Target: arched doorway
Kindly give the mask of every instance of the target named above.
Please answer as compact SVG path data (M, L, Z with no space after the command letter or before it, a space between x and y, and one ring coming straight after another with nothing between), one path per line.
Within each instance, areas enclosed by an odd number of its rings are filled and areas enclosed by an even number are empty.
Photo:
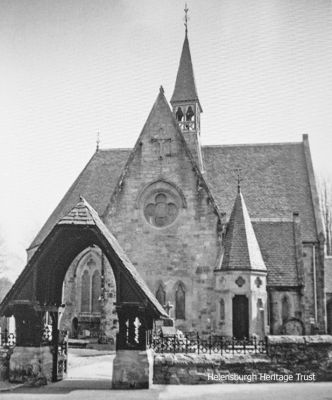
M237 339L249 338L249 309L248 298L244 295L235 295L232 300L233 310L232 315L233 313L233 336Z
M72 325L71 334L72 338L75 338L75 340L78 336L78 321L77 317L74 317L72 321Z

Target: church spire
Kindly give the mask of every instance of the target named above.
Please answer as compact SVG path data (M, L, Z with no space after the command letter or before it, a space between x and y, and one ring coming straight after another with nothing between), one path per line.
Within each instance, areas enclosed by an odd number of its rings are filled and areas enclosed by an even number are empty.
M185 37L182 50L174 91L170 102L174 106L175 103L192 102L198 103L200 113L202 110L197 93L194 76L188 37L188 9L186 4L184 9L185 13Z
M202 111L196 88L192 63L188 37L188 8L186 3L184 11L185 13L184 21L185 29L185 36L174 90L172 97L170 101L173 109L173 113L179 127L183 133L188 145L202 173L204 171L200 142L200 114Z

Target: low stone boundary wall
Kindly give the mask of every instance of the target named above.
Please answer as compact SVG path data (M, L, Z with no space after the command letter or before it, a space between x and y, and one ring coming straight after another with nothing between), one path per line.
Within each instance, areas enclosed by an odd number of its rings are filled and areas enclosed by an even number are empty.
M312 336L268 336L267 340L268 348L268 354L273 365L280 365L289 370L294 374L300 374L304 375L315 374L316 380L332 380L332 336L328 335L316 335Z
M268 355L261 355L239 354L235 355L207 354L173 354L167 353L154 355L153 384L197 384L228 383L287 382L332 381L332 336L319 335L317 336L269 336L267 341L268 345Z

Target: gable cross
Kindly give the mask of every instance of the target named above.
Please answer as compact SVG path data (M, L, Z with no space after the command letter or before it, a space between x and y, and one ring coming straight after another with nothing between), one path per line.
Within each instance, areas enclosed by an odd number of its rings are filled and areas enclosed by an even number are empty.
M157 135L153 136L151 140L152 142L157 144L158 148L159 156L160 159L164 157L165 156L170 156L171 154L171 138L166 136L166 132L167 133L164 127L160 127L158 131Z
M96 149L97 153L99 151L100 143L100 133L98 130L97 134L96 145Z
M164 309L165 309L168 315L169 317L170 315L170 311L172 307L173 309L173 306L170 302L169 300L165 306L164 304Z

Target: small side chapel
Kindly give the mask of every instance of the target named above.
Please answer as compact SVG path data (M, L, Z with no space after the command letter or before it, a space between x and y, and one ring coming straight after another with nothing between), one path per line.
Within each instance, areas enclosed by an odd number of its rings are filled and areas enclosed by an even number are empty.
M28 250L29 258L33 255L57 222L73 208L81 195L91 204L160 303L181 330L217 334L239 338L255 335L262 337L267 334L307 334L326 331L324 287L324 239L315 179L307 134L300 142L222 145L201 146L201 114L203 110L197 93L186 22L185 36L173 93L169 103L161 86L149 115L133 149L97 149L85 167L40 231ZM76 257L66 274L63 286L63 300L64 308L60 321L61 329L67 329L72 337L99 337L106 341L113 341L119 326L115 302L117 289L111 266L99 247L93 246L87 248Z

